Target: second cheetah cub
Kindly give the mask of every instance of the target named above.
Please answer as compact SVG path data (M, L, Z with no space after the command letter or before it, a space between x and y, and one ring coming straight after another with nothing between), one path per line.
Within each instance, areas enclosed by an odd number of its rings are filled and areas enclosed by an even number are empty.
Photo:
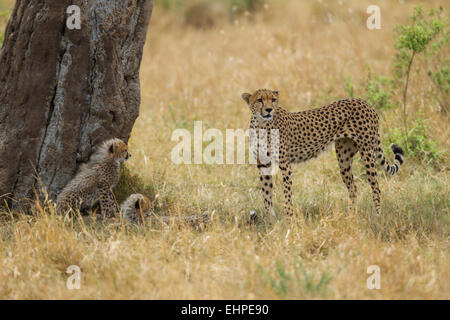
M76 175L65 187L58 196L56 202L58 212L66 212L72 210L83 210L91 208L99 202L102 215L105 217L113 217L115 214L115 200L112 192L112 188L117 185L120 177L120 168L121 162L128 160L131 155L128 151L127 145L121 140L117 138L113 138L102 143L93 153L88 163L82 165L79 171Z
M129 196L121 205L121 209L124 220L128 222L140 222L148 216L150 208L150 200L145 196L141 194L137 193Z
M210 220L208 213L204 212L201 216L193 215L181 217L173 216L162 216L152 215L150 211L150 200L145 196L141 194L137 193L129 196L121 205L121 209L124 220L128 222L142 223L143 219L147 221L149 219L156 222L159 221L163 223L168 224L174 223L179 224L183 222L191 226L195 227L201 224L207 224Z

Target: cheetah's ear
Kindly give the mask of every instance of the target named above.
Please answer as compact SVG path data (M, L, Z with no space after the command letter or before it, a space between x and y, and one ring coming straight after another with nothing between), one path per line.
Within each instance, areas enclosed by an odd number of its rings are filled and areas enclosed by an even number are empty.
M141 207L140 200L137 200L135 204L135 208L137 209L141 209L139 208Z
M277 90L271 92L277 96L279 95L279 91Z
M109 152L112 154L114 154L115 150L115 145L113 142L109 148Z
M249 104L250 99L251 95L252 94L247 93L243 93L241 96L246 103Z

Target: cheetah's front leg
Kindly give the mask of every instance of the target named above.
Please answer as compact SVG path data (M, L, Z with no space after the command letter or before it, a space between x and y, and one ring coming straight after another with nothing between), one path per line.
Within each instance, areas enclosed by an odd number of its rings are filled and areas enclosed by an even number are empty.
M270 216L275 217L275 213L273 207L272 197L273 191L273 184L272 175L267 175L267 168L263 166L258 165L258 166L260 173L260 180L262 184L262 188L264 203L266 211L266 216L268 217Z
M113 194L111 188L106 188L108 189L101 190L100 193L100 203L101 213L104 218L110 218L114 217L115 213L114 206L115 206L115 202Z
M291 178L292 172L290 164L287 162L284 162L280 163L280 170L282 171L283 181L283 188L285 200L284 207L285 212L288 216L292 216L293 214L292 199L292 180Z

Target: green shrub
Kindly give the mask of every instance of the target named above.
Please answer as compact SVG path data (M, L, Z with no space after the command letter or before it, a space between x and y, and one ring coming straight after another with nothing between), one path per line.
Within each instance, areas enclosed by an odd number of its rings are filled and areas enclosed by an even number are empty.
M291 263L285 264L278 260L275 261L275 270L269 272L261 266L258 266L259 275L262 285L264 286L268 285L280 298L284 298L289 295L303 295L311 297L326 297L327 295L329 286L332 280L332 276L327 271L321 272L317 272L313 270L308 270L298 258L294 258Z
M354 96L355 90L354 85L350 77L347 77L344 83L344 90L349 98L354 98L355 94Z
M373 106L376 110L387 110L393 108L396 104L392 101L393 91L393 81L391 78L380 76L376 76L374 79L368 80L366 88L365 98L369 104Z
M442 8L438 12L431 10L426 18L423 12L423 10L420 6L414 8L414 12L410 20L410 25L397 25L394 30L396 36L395 43L395 48L397 51L394 57L395 76L399 82L404 80L403 97L403 121L405 141L405 145L408 146L409 138L407 112L407 97L408 85L413 62L416 56L423 59L427 57L426 52L433 47L433 41L444 28L444 22L441 18Z
M393 100L394 92L394 83L393 79L384 76L380 76L376 75L373 79L369 79L360 85L361 90L356 90L354 85L350 78L346 78L344 85L344 90L347 95L352 98L358 96L366 100L373 107L378 110L388 110L392 108L396 105Z
M122 203L127 197L134 193L140 193L148 197L151 202L151 210L156 213L162 213L165 215L174 208L175 200L169 195L158 196L156 193L156 189L154 185L148 183L138 174L129 169L126 165L121 166L121 174L119 182L113 189L114 195L118 204Z
M422 7L419 6L414 8L414 12L409 25L397 25L394 29L394 33L396 34L395 47L397 51L394 57L395 72L397 77L400 79L405 76L415 55L423 52L427 49L429 45L441 31L444 27L444 22L436 12L442 12L441 9L439 11L431 10L427 18L424 14Z
M405 148L405 157L409 159L414 159L423 163L437 167L438 167L444 158L444 152L440 150L434 141L430 138L428 130L428 125L422 112L420 112L418 117L414 123L413 127L408 132L408 144L406 144L406 140L404 135L399 128L395 128L391 129L386 140L385 153L388 154L389 145L392 143L396 143Z
M118 203L122 202L130 195L134 193L140 193L146 196L151 200L155 198L155 192L153 186L148 184L138 175L133 172L127 167L124 164L121 168L121 174L119 182L113 189L114 194Z

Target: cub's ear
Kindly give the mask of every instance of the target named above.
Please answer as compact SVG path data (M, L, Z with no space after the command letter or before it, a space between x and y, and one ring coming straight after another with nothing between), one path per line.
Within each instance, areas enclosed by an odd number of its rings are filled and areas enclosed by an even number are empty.
M135 206L136 209L140 209L141 208L141 204L140 201L141 203L140 199L136 201Z
M279 95L279 91L277 90L271 92L277 96Z
M251 95L252 94L247 93L243 93L241 96L246 103L249 104L250 99Z
M109 152L112 154L114 154L115 150L115 145L113 142L109 148Z

